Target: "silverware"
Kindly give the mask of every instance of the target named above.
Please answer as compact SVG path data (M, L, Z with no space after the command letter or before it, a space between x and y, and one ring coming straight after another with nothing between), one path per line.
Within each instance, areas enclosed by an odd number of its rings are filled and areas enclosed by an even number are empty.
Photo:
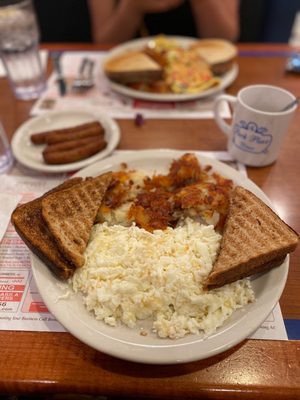
M54 66L55 71L57 76L56 77L56 82L57 82L60 95L63 96L66 94L66 82L64 77L63 74L60 61L61 53L56 53L52 55L52 58Z
M283 112L288 110L300 102L300 96L298 97L294 100L291 102L286 106L282 109L281 108L280 112Z
M84 58L81 63L79 69L78 76L73 82L72 86L72 90L75 92L80 92L85 91L93 87L94 85L93 68L94 70L94 61L87 58Z

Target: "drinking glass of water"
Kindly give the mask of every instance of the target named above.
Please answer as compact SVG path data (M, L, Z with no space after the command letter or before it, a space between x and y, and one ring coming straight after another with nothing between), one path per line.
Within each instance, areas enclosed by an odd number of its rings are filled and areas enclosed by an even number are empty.
M10 84L15 95L19 99L26 100L38 98L39 96L46 87L46 82L39 54L39 30L33 6L31 0L1 0L0 5L0 53Z

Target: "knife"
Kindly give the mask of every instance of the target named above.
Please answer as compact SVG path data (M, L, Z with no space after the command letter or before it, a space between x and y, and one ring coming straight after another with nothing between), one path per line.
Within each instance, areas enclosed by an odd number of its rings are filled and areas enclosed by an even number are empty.
M60 53L56 53L52 55L52 59L53 61L54 67L56 74L56 80L58 87L60 95L60 96L64 96L66 93L66 84L62 71L60 60L61 55Z

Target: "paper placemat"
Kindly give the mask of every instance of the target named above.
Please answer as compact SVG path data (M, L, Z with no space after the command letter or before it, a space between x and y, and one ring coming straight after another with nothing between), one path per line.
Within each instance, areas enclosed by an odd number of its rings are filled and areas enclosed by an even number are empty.
M140 113L146 118L179 119L204 119L213 118L213 104L215 96L204 98L198 100L179 102L157 102L135 99L116 93L112 91L102 69L103 60L106 54L105 52L64 52L61 57L61 64L63 73L67 83L70 83L77 76L80 63L84 56L92 59L95 63L94 75L95 77L95 86L84 94L75 94L68 91L65 96L60 96L56 82L56 74L54 73L49 77L47 89L37 101L34 105L30 114L33 116L52 110L56 111L74 109L91 109L96 112L98 108L114 118L133 119ZM225 102L221 106L220 112L223 118L229 118L231 114L228 106Z
M3 221L2 225L1 229L6 231L0 245L0 330L41 331L64 332L64 328L47 309L36 287L31 270L30 253L27 247L19 237L10 222L7 228L3 225L9 221ZM12 211L17 201L25 202L30 200L59 184L65 179L65 175L41 179L35 171L31 176L25 175L24 171L18 169L18 163L9 175L3 175L1 182L2 193L8 193ZM281 340L288 340L279 304L278 303L266 320L250 338L256 339ZM195 152L228 163L247 177L246 168L241 164L235 162L227 152L199 152ZM113 154L129 152L120 150Z

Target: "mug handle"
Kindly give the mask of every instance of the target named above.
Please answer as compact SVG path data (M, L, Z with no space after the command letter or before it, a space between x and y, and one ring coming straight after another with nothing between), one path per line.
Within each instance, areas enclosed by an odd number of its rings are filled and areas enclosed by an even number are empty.
M219 112L221 103L222 101L226 101L233 105L233 108L237 102L237 98L233 96L224 94L225 95L222 95L218 96L214 103L214 114L215 120L220 129L228 136L230 136L232 132L232 126L225 122L222 117L221 117Z

